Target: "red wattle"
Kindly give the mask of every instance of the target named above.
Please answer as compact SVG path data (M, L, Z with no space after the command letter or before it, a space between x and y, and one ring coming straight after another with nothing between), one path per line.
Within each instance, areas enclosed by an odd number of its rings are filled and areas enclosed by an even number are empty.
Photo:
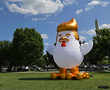
M61 44L62 47L66 47L66 42L64 40Z

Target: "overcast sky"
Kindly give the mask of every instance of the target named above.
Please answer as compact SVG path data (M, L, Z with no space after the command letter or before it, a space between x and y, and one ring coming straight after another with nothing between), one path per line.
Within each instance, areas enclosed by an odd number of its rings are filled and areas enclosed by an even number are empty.
M107 27L109 28L110 26L110 0L0 0L0 40L9 40L11 41L13 37L13 33L16 29L17 28L25 27L34 28L39 32L41 33L43 38L44 38L45 47L47 47L49 45L54 43L55 41L56 35L56 31L58 24L68 21L73 18L74 18L77 20L79 28L78 30L81 39L87 39L85 40L91 39L95 34L94 30L95 26L94 23L95 19L98 19L100 28Z

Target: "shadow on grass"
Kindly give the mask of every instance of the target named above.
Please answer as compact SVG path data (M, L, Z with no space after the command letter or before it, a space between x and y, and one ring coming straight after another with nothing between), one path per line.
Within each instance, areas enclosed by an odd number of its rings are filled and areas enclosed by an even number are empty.
M0 88L1 87L4 85L0 84Z
M50 81L57 80L55 81L59 80L57 81L62 80L66 80L68 79L63 79L57 78L57 79L45 78L20 78L17 80L28 80L26 81L31 80L52 80ZM70 79L73 80L78 80L76 78L72 78L74 79Z
M96 72L99 73L106 74L110 74L110 70L109 72L107 71L104 71L100 72Z
M51 78L19 78L19 80L51 80Z

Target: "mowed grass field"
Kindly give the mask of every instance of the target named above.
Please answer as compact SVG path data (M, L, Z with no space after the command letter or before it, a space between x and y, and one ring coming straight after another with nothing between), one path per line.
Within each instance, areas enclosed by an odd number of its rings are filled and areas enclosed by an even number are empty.
M110 73L90 73L94 76L89 79L77 80L51 80L50 77L50 73L0 73L0 90L104 90L106 89L102 89L98 88L98 86L103 85L105 86L106 85L110 87ZM110 88L108 89L106 90L110 90Z

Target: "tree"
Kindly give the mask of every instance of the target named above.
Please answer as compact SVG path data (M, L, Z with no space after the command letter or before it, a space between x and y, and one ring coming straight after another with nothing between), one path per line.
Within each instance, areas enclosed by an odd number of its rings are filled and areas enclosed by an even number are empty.
M105 28L103 29L96 30L96 35L93 39L94 45L92 50L88 55L87 54L85 58L86 58L89 63L96 64L103 62L105 62L101 60L106 60L104 58L106 57L110 58L110 29L109 28Z
M13 63L15 65L30 65L34 63L35 62L40 61L38 60L42 57L43 53L44 46L43 45L43 39L41 37L40 33L38 33L35 29L29 28L31 29L27 28L22 29L24 28L17 28L15 32L14 33L14 37L12 42L13 46L13 58L14 56Z
M11 56L10 51L11 42L7 41L0 41L0 66L8 66L10 63Z

